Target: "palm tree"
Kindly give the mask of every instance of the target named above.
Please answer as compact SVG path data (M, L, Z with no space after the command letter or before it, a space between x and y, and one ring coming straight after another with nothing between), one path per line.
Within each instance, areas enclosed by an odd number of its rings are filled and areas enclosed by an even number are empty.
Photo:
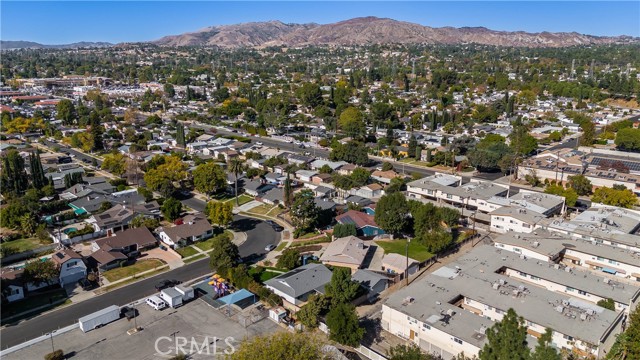
M243 160L239 159L238 157L234 157L229 161L228 166L229 170L234 174L235 180L235 190L236 206L239 206L238 193L238 174L242 173L244 169L244 165Z

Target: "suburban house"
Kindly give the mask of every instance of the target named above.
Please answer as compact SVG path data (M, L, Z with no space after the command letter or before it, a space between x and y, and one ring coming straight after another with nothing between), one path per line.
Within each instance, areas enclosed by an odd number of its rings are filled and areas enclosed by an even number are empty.
M263 201L265 203L272 205L283 204L284 202L284 192L282 188L272 188L261 196L259 199Z
M320 173L315 175L311 177L311 182L318 185L321 184L328 184L332 182L332 178L331 174L326 174Z
M271 279L265 282L265 286L283 299L283 305L287 308L296 311L307 301L310 295L318 293L324 293L324 287L331 281L332 273L327 267L321 264L307 264Z
M145 227L140 227L126 230L116 233L115 235L95 240L92 244L92 253L90 257L94 259L101 270L107 270L118 265L121 261L136 257L141 251L157 246L157 240L149 230Z
M213 229L209 222L202 213L186 215L178 224L172 227L162 227L159 231L159 237L166 244L175 248L187 246L195 242L207 239L213 236Z
M337 239L336 239L329 244L320 258L321 262L326 265L333 266L346 267L351 269L352 273L361 268L368 252L370 248L364 241L354 236L349 236Z
M352 280L356 281L361 284L361 286L368 290L368 296L369 300L375 299L378 295L388 287L389 282L389 278L377 272L369 270L363 269L358 269L352 276Z
M369 199L382 197L384 194L384 188L379 184L376 183L372 184L366 185L356 189L353 189L349 192L353 195L359 196L365 198L369 198Z
M65 249L55 253L51 258L56 265L60 272L59 275L59 282L62 287L69 284L74 284L78 281L85 278L87 274L87 267L81 255L70 249Z
M382 262L382 270L390 274L403 274L408 271L408 275L411 275L418 271L419 262L411 258L406 257L406 256L394 253L388 253L383 257Z
M371 178L379 182L386 184L390 184L392 179L398 177L402 178L404 176L397 173L393 170L386 171L376 170L371 174Z
M269 190L275 187L273 186L275 185L265 184L260 180L250 180L245 183L244 186L245 193L251 196L256 197L261 196Z
M89 223L93 226L96 232L104 232L108 235L116 231L125 229L134 217L134 211L130 208L128 208L124 205L118 204L99 214L91 216L87 221Z
M336 217L336 221L341 224L354 224L356 227L359 236L373 236L380 235L386 233L374 222L374 216L369 215L365 213L354 210L350 210Z
M312 177L319 173L315 172L317 171L309 170L297 170L295 174L296 178L304 182L310 182L312 181Z

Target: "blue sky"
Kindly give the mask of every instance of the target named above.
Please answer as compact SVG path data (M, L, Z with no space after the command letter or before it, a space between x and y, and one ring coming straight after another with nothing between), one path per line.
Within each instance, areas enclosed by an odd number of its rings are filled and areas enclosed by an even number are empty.
M206 26L254 21L278 20L295 23L329 23L355 17L370 16L386 17L435 27L450 26L482 26L496 30L520 30L532 32L547 31L568 31L597 35L625 35L640 36L640 1L612 2L588 1L540 1L536 2L516 1L419 1L401 2L397 1L353 2L326 1L322 2L302 1L277 2L267 1L250 2L246 1L207 1L201 2L179 1L43 1L2 1L0 3L0 39L5 40L26 40L49 44L58 44L82 41L101 41L116 42L153 40L163 36L198 30Z

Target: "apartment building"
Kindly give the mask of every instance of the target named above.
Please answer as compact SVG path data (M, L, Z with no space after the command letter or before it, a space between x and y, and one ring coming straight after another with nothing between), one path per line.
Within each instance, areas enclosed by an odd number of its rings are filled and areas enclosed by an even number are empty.
M448 359L464 351L466 356L477 355L487 341L485 331L495 323L501 320L508 309L513 308L526 322L529 346L534 347L537 339L548 329L552 329L552 342L554 346L584 356L603 357L621 331L629 307L634 308L639 296L637 286L615 290L616 312L596 305L594 301L607 293L607 289L598 283L598 279L573 282L584 273L569 273L551 263L535 259L528 259L491 246L480 246L457 260L392 295L382 306L382 327L387 331L419 346L425 351ZM585 271L587 278L594 275Z

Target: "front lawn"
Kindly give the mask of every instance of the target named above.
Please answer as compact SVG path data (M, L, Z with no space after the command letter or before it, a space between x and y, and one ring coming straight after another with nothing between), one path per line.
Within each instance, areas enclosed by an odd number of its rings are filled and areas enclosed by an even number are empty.
M226 230L224 230L226 231L222 234L217 235L209 239L195 244L196 247L203 251L208 251L212 249L213 245L214 242L217 237L222 236L232 239L233 237L232 233L230 231Z
M263 204L248 210L248 214L249 213L260 215L264 215L268 213L273 207L272 205Z
M255 199L254 198L250 196L245 194L241 194L238 198L238 201L239 205L243 205ZM226 201L228 202L232 202L235 206L235 197L232 198Z
M188 259L184 260L185 265L186 264L196 261L200 260L206 257L208 255L202 254L198 254L200 255L197 255Z
M281 274L279 273L266 270L263 268L255 267L251 267L248 272L254 279L255 280L261 282L259 283L263 283Z
M199 253L193 246L186 246L188 247L183 247L176 250L183 258L191 256L196 254Z
M279 252L280 251L281 251L287 246L288 242L282 241L281 241L276 248L275 251Z
M420 262L427 260L433 256L424 246L416 241L410 241L409 244L408 254L410 258L414 259ZM406 240L392 240L390 241L377 241L376 244L384 249L385 253L396 253L405 256L406 254Z
M135 263L131 265L113 269L102 273L102 274L107 280L111 282L115 281L135 275L139 273L153 269L160 266L164 265L164 262L158 259L149 259L147 260L140 260Z

